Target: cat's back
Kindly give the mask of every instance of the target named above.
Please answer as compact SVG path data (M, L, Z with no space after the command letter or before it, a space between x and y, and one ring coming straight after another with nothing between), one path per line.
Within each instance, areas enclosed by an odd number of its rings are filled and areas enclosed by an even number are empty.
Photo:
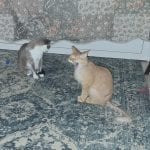
M96 80L94 81L97 83L101 83L101 86L104 87L108 88L108 87L112 89L113 84L113 80L112 75L109 69L106 68L101 66L97 66Z
M103 78L109 79L107 78L112 79L112 75L111 71L107 68L102 66L97 66L97 75Z
M109 69L105 67L97 65L94 63L90 61L89 60L87 67L85 67L85 72L90 72L90 74L92 74L98 77L102 77L105 76L107 78L112 78L112 75Z
M18 58L23 57L27 51L28 43L24 43L20 48L18 51Z
M28 49L28 43L24 43L20 48L18 51L18 57L17 64L20 70L23 71L25 69L26 63L28 59L28 54L29 56L28 52L29 54Z
M28 45L28 43L24 43L20 48L18 52L21 53L19 52L25 51Z
M97 65L94 63L90 61L89 61L88 65L86 69L92 72L92 74L94 74L99 75L97 74L106 75L107 74L111 76L111 74L110 70L105 67Z
M97 66L97 69L99 73L111 75L111 73L109 69L105 67L101 66Z

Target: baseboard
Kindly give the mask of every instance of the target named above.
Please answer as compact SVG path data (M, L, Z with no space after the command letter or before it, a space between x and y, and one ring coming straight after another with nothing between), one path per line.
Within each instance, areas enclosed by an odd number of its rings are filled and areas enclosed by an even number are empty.
M102 40L98 41L94 41L87 43L78 43L64 40L58 41L53 43L49 51L49 53L66 54L70 54L72 45L76 46L78 48L82 51L86 50L90 50L90 51L89 55L92 56L100 57L119 58L129 59L144 60L149 61L150 59L150 42L141 40L142 39L137 39L129 42L123 43L118 43ZM0 40L0 49L15 50L19 50L20 46L24 43L29 42L29 40L11 41L13 42L8 41Z

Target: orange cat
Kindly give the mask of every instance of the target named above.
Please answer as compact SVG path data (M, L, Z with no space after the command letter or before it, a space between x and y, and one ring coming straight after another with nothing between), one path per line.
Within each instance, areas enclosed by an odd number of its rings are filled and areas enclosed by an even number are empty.
M124 115L124 117L117 117L117 121L124 122L131 122L131 120L129 116L122 110L113 104L111 101L112 96L113 92L113 81L112 76L110 72L107 68L95 65L93 62L89 61L87 57L88 55L88 51L82 52L80 52L77 48L73 46L72 49L73 52L72 53L68 59L69 62L75 65L75 69L74 76L76 80L80 83L82 87L82 91L81 96L78 96L78 101L92 104L96 104L104 106L108 106L116 110Z

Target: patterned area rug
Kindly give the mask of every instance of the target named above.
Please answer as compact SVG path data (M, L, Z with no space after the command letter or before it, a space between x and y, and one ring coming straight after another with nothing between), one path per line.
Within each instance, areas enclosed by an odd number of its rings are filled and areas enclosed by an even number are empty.
M113 101L120 104L120 108L124 109L132 117L133 121L131 124L120 124L114 121L119 114L107 107L101 107L96 105L92 105L80 103L77 102L77 96L80 94L81 88L73 78L73 66L67 62L67 55L49 54L44 54L44 69L46 73L45 77L35 81L31 78L21 75L18 71L16 66L17 56L17 51L5 51L1 50L0 53L0 150L14 150L18 149L31 150L148 150L150 147L150 104L148 92L143 89L145 84L144 77L140 63L140 61L118 59L98 58L91 57L89 58L97 64L108 67L112 72L114 80L114 90Z

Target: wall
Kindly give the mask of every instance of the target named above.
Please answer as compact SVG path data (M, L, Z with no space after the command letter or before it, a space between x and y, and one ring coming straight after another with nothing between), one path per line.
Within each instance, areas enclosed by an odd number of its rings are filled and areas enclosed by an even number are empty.
M37 37L49 37L53 40L66 39L78 41L89 41L99 39L103 39L115 41L129 41L133 39L140 38L146 40L150 39L150 0L0 0L0 39L7 40L30 39Z

